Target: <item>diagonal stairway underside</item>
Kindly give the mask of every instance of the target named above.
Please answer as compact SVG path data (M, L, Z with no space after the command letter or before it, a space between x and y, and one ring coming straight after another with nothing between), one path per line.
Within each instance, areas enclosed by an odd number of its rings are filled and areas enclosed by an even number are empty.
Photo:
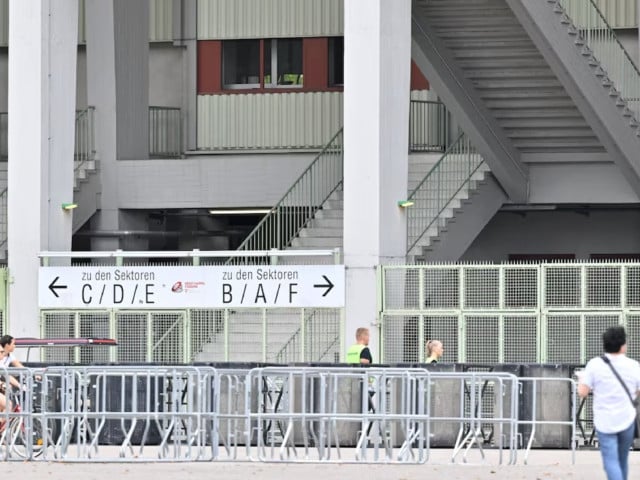
M524 0L413 0L413 57L491 168L492 172L514 203L526 202L528 195L528 168L522 161L522 154L602 153L609 149L600 132L573 97L573 93L543 52L511 8L513 3L542 4L548 10L552 10L546 0L531 2Z

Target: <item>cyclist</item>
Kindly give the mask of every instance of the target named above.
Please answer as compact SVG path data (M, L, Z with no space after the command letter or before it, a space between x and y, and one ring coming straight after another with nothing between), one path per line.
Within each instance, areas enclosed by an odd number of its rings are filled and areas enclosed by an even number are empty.
M16 347L15 342L15 338L10 335L5 335L0 338L0 345L4 353L0 359L0 367L9 368L11 367L24 368L24 366L13 354ZM22 387L19 381L14 377L10 375L9 379L11 386L19 389Z

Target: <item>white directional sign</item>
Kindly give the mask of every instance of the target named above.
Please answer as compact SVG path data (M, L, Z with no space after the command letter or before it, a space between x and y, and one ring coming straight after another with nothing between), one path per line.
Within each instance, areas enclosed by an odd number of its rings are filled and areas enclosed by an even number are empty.
M44 308L185 308L266 307L343 307L345 300L345 271L343 265L305 266L258 266L126 267L41 267L39 271L39 307Z

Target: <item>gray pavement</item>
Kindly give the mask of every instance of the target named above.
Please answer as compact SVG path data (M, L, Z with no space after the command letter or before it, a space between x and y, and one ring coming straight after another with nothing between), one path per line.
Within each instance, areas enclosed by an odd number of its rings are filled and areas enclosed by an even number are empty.
M487 479L532 480L565 479L605 479L598 451L577 451L575 465L571 464L570 452L563 450L537 450L531 452L528 465L524 465L520 455L517 466L498 465L494 452L488 451L484 465L476 451L470 451L468 464L448 464L451 452L447 450L434 450L430 463L423 465L399 465L315 463L303 464L280 463L220 462L186 463L69 463L36 461L32 462L8 462L3 465L3 475L8 476L16 475L20 478L37 478L49 480L114 480L118 479L157 480L172 478L183 480L216 479L243 480L261 479L270 480L324 480L362 477L364 472L367 480L408 480L412 479L481 480ZM630 478L640 478L640 452L630 452Z

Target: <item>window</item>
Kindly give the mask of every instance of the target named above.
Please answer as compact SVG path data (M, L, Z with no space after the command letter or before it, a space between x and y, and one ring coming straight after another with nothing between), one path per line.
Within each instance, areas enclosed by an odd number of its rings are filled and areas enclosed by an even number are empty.
M264 86L267 88L272 88L280 86L299 87L303 86L303 66L302 39L272 39L264 41Z
M344 37L331 37L329 40L329 63L328 67L329 81L329 86L342 86L344 83Z
M223 62L223 86L228 89L239 88L260 88L260 40L233 40L223 42L222 60Z
M268 40L238 40L224 41L222 54L223 68L223 89L236 89L273 88L285 86L290 87L301 87L303 83L303 56L302 39L272 39ZM264 50L263 69L262 73L260 60L261 43Z

